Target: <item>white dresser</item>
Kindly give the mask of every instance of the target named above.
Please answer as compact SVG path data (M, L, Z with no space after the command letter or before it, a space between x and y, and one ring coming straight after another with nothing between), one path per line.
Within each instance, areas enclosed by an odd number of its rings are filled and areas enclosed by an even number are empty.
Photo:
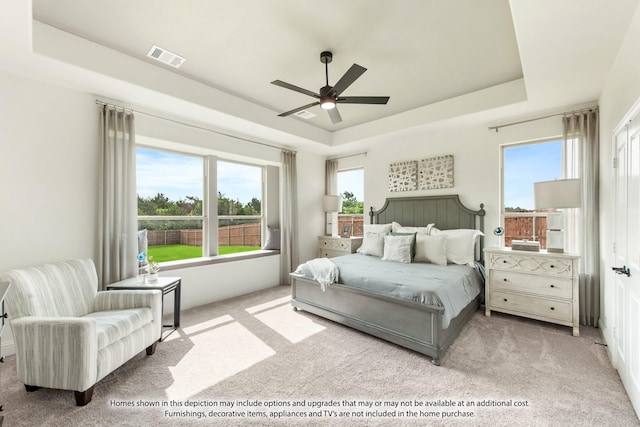
M510 248L485 248L485 262L487 274L485 289L486 316L490 316L492 310L573 327L573 336L579 336L578 297L578 278L579 256L575 254L519 251L515 251Z
M350 254L355 252L362 244L362 237L353 237L325 236L318 236L318 257L323 258L328 258Z

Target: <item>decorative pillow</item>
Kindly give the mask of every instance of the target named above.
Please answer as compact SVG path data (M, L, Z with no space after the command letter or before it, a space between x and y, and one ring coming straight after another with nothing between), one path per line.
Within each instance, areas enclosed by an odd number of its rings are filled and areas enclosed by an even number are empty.
M446 249L448 236L444 234L432 236L418 233L416 236L416 250L413 262L429 263L447 266L447 256Z
M365 236L368 233L386 234L392 231L392 224L390 223L388 224L364 224L364 232Z
M374 233L369 232L364 235L362 244L357 250L357 252L365 255L369 255L379 257L383 256L384 244L384 234Z
M446 246L447 258L449 263L474 266L475 256L475 246L476 238L480 236L484 236L484 234L478 230L472 229L462 229L440 230L434 227L431 230L431 235L439 235L443 234L448 237Z
M389 235L396 236L411 236L413 237L411 243L411 258L412 260L415 255L416 251L415 243L416 245L416 232L393 232L393 231L389 233Z
M281 238L281 233L279 228L272 228L268 227L267 240L265 244L262 249L267 250L280 250Z
M411 263L411 244L414 239L414 236L406 235L401 236L385 235L384 238L384 248L382 260L385 261L393 261L405 263Z
M390 231L394 232L398 231L399 230L397 229L402 227L402 225L394 221L393 223L392 221L392 230Z

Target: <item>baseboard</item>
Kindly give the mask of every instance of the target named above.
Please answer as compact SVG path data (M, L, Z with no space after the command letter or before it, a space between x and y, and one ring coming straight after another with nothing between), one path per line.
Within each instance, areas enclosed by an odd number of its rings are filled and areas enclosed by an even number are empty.
M2 356L6 356L15 354L15 345L13 341L9 341L5 342L7 340L2 340L2 344L0 347L0 355Z
M598 329L600 337L602 341L605 346L606 351L610 361L615 368L616 366L615 356L611 346L611 340L607 339L610 335L606 324L601 316L598 322Z

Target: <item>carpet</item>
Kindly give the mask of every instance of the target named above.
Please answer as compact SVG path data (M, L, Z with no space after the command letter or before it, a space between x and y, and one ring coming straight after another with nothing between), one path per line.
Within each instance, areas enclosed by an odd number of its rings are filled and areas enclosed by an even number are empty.
M640 426L620 380L608 358L597 329L581 326L581 337L571 337L570 328L496 313L488 319L480 309L447 351L440 367L432 366L430 358L302 311L294 313L289 302L290 287L282 286L183 311L180 328L160 344L152 357L143 352L96 384L93 401L84 407L76 407L72 391L42 389L28 394L15 375L15 356L8 356L0 368L0 402L4 407L4 427L37 425L44 426L236 425L357 426L397 425L562 426Z

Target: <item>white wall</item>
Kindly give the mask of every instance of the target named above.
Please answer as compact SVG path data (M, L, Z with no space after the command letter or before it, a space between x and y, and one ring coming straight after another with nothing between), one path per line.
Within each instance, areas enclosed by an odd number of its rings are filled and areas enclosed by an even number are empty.
M94 258L96 253L97 196L99 147L98 142L98 114L93 98L88 94L64 90L0 72L0 183L0 199L3 205L0 214L0 271L41 263L81 257Z
M500 245L498 238L493 235L492 230L500 224L500 145L557 137L562 134L560 116L502 129L498 133L488 130L488 124L463 126L455 125L433 129L425 128L421 130L384 138L368 147L365 162L365 208L367 212L372 205L375 211L381 208L386 198L393 197L452 194L458 194L463 204L471 209L478 209L483 202L487 213L485 220L485 247ZM454 188L393 193L388 191L388 164L399 161L416 160L439 155L454 155Z
M600 152L600 210L601 268L602 282L601 291L601 324L603 333L607 342L613 344L612 328L615 320L615 304L614 275L610 268L613 264L614 208L614 171L612 166L613 148L612 136L615 129L624 119L628 119L627 114L640 100L640 49L638 49L638 40L640 40L640 8L635 14L629 27L627 34L605 84L600 100L600 135L601 139Z

